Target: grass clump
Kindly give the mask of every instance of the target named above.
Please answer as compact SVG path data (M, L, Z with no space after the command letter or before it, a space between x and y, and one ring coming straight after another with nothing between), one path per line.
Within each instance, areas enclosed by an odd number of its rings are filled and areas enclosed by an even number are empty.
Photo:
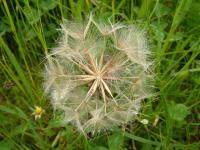
M137 149L150 150L159 149L194 150L199 149L199 114L200 80L199 76L200 66L199 58L200 52L200 42L199 38L200 30L200 15L199 17L200 4L198 0L181 0L177 1L171 0L114 0L110 1L106 0L98 1L100 0L71 0L67 1L61 0L44 0L41 2L37 0L15 0L11 1L1 0L0 5L0 118L0 149L67 149L102 149ZM86 72L80 65L81 63L90 67L99 67L99 61L104 50L102 67L116 55L120 54L120 58L115 58L113 64L119 64L126 60L134 63L135 70L128 66L120 72L116 70L109 72L109 76L117 78L135 76L134 71L143 72L143 69L148 66L148 59L139 59L127 49L122 49L131 43L135 45L129 36L129 32L136 32L135 28L128 27L127 24L136 24L147 32L145 36L149 41L149 48L154 59L153 69L154 75L155 94L140 101L142 108L138 115L134 125L130 124L118 129L114 128L112 132L105 132L93 138L86 139L71 126L63 123L63 116L57 115L50 103L50 98L45 96L42 84L43 82L43 74L45 56L50 59L46 63L52 63L53 68L56 65L62 66L64 71L71 69L73 72L66 72L70 75L85 75L82 78L75 76L66 80L82 80L87 76L90 82L79 87L78 97L83 94L83 101L95 80L91 80L91 74ZM71 58L71 67L64 65L66 61L70 61L70 55L65 59L56 58L65 56L57 56L51 49L54 47L62 47L56 45L58 37L62 37L58 31L60 24L64 24L65 19L75 22L83 22L84 16L88 16L92 11L95 15L95 20L90 23L92 36L87 31L84 35L87 41L84 45L88 47L94 40L97 45L94 50L91 46L87 55L82 51L80 57ZM118 102L118 98L123 99L122 94L133 98L136 94L123 87L130 84L124 82L120 79L115 81L111 80L106 81L107 89L105 85L101 88L103 82L94 84L95 90L88 94L90 103L96 96L102 106L105 105L104 98L109 102L113 103L113 108L115 105L114 99ZM86 25L72 26L68 32L69 38L67 38L72 49L76 48L79 35L74 35L74 31L84 31ZM34 107L41 107L44 113L40 114L40 119L35 120L34 115ZM121 28L121 24L115 24L122 21L126 27ZM97 59L97 66L95 61L90 61L89 53L92 59ZM108 25L103 23L109 20L112 23ZM106 110L106 112L111 112L110 105ZM133 79L123 79L123 81L132 81ZM49 91L57 88L50 86ZM62 29L69 29L68 27L64 25ZM131 72L124 74L126 69ZM78 66L74 63L80 60ZM115 40L114 32L118 38ZM104 44L104 36L106 39L106 44ZM105 112L105 106L101 111ZM92 118L92 112L88 117ZM50 64L46 66L49 70ZM70 25L69 21L65 25ZM92 104L93 109L96 104ZM81 100L76 101L80 104ZM58 73L61 73L58 67ZM140 90L137 86L133 86ZM108 88L111 93L109 95Z

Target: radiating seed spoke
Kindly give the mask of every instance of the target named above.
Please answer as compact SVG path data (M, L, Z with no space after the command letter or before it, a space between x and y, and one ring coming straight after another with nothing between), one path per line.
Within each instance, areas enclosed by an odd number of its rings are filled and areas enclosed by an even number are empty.
M102 77L103 79L108 80L116 80L129 79L138 79L140 77L111 77L105 76L107 77Z
M101 79L101 83L102 82L104 87L109 94L112 98L117 106L118 106L118 105L112 94L112 93L109 88L108 85L104 82L105 81Z
M86 103L95 92L98 86L99 82L98 80L95 80L87 93L87 94L85 98L79 105L75 110L76 111L82 106L85 101Z
M86 101L88 101L90 97L94 94L98 86L99 82L98 80L95 80L92 85L85 98Z
M103 65L104 57L104 50L102 50L102 51L99 62L99 70L101 70Z
M107 109L107 105L105 92L104 88L102 84L103 83L100 83L100 87L103 98L104 104L104 110L106 114L107 110L105 109Z
M73 60L70 59L70 61L71 61L75 64L80 67L88 73L92 75L94 75L94 73L88 66L83 64L84 63L77 62Z
M98 71L98 69L96 65L95 61L91 55L89 54L88 53L89 61L89 62L91 66L94 73L97 73Z

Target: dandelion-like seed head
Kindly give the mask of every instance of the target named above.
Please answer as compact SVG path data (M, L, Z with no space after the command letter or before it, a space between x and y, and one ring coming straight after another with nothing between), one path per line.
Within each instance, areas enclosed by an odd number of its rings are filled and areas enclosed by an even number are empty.
M64 114L64 121L77 127L78 130L84 133L95 133L107 130L111 130L114 127L126 124L134 120L140 109L141 100L148 96L146 83L150 74L149 67L151 63L148 58L149 53L146 39L143 32L138 30L138 28L132 25L105 23L98 23L91 16L86 24L68 22L63 25L61 30L63 35L58 47L54 48L51 53L47 57L47 61L45 65L45 80L44 84L45 90L51 97L53 107Z

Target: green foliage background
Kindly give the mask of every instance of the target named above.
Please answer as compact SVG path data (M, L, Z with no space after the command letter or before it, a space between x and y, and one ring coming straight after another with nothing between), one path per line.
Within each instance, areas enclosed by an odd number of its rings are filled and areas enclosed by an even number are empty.
M200 99L200 0L0 0L0 105L0 150L13 150L51 149L62 150L66 149L111 150L124 150L129 149L150 150L197 150L200 146L200 109L199 105ZM113 22L117 22L136 23L146 29L155 64L155 88L156 96L145 100L144 99L142 112L139 118L149 120L149 124L145 125L141 124L139 120L133 124L110 132L86 139L81 135L72 127L63 123L58 116L54 114L50 104L50 100L44 96L42 86L42 73L45 56L55 44L60 34L58 30L65 19L81 21L92 11L100 20L108 20L108 18ZM42 107L46 110L41 119L35 121L32 114L35 104Z

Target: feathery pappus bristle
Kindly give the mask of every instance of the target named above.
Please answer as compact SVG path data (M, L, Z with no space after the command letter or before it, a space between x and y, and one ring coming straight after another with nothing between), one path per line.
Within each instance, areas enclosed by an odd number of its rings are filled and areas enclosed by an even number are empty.
M141 108L141 101L148 97L146 83L151 74L150 67L151 62L148 56L150 54L144 32L139 30L135 25L113 24L111 22L105 23L99 23L90 16L87 23L79 23L67 21L66 24L62 25L61 31L63 35L57 47L52 50L46 57L44 84L45 92L51 96L51 102L54 109L62 113L64 122L74 125L80 131L84 133L90 133L94 134L100 132L113 129L114 127L123 125L134 121Z

